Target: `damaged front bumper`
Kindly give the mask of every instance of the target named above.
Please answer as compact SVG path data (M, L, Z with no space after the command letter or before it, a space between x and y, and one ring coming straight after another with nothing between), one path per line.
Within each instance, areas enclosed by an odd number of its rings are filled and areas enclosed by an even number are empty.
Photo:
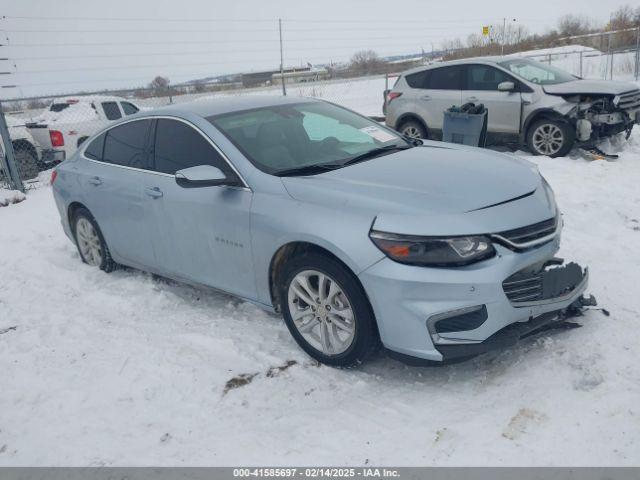
M557 238L543 246L518 253L496 244L498 253L495 258L465 268L439 269L403 265L385 259L361 273L360 278L369 296L375 313L382 342L390 355L408 364L417 365L460 361L494 349L509 346L522 337L544 326L563 321L588 303L595 302L582 297L588 282L588 271L574 263L562 266L562 261L554 257L559 242Z

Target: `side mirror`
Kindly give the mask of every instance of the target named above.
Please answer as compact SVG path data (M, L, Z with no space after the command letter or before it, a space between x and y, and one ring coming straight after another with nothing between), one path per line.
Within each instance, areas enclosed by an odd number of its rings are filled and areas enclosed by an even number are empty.
M176 172L175 176L177 184L186 188L203 187L224 185L230 183L227 177L219 168L208 165L201 165L180 170Z
M505 81L498 84L498 91L501 91L510 92L515 90L515 86L514 82L509 81Z

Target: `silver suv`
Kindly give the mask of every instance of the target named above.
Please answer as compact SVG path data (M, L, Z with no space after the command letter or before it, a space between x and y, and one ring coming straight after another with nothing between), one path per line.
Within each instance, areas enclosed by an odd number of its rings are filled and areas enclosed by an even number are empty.
M469 102L482 103L488 108L488 144L526 144L534 154L554 157L566 155L574 145L593 145L598 139L624 132L630 133L633 125L640 120L640 89L632 83L581 79L562 70L526 58L514 57L484 57L440 63L413 69L403 73L386 97L386 124L410 137L440 139L442 135L443 113L449 107Z

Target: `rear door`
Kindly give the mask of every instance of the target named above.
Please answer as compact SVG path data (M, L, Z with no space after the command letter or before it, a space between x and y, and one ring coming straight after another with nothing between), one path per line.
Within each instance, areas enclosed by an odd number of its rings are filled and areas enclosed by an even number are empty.
M505 72L489 65L478 64L465 65L463 91L463 102L483 103L488 110L488 123L487 130L492 133L507 134L518 134L520 126L521 105L522 103L519 82ZM513 82L516 87L514 91L507 92L498 90L498 84L509 81Z
M189 123L177 119L161 118L156 123L154 138L154 170L159 174L146 178L143 187L152 214L153 228L153 240L159 263L165 272L171 276L201 283L244 297L255 298L256 292L250 241L250 212L252 193L247 187L215 186L188 188L177 185L174 172L182 169L202 165L211 165L221 169L228 178L237 178L237 174L207 136Z
M461 87L462 83L462 67L458 66L450 66L426 70L423 79L423 87L420 91L417 103L420 109L419 113L425 120L430 131L440 136L442 131L444 111L454 105L460 105L462 97Z
M143 185L148 182L148 176L156 176L149 170L150 154L148 143L152 120L137 120L117 126L100 135L90 143L84 153L85 158L89 159L81 180L85 193L85 203L98 222L110 249L120 260L129 265L142 268L155 269L155 258L151 241L147 200L143 192Z

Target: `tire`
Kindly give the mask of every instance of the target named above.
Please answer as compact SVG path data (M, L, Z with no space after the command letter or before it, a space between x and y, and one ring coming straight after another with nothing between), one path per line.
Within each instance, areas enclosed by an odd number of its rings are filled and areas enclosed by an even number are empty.
M428 132L423 124L416 120L407 120L402 122L397 130L402 134L408 137L413 138L428 139Z
M37 156L32 147L28 147L23 144L16 144L14 147L14 151L17 167L21 180L29 180L38 176L39 172L38 161Z
M80 256L83 262L91 266L95 266L108 273L116 269L117 265L112 258L101 231L96 221L89 211L85 208L81 207L75 211L71 220L73 233ZM91 248L95 246L99 248ZM95 253L99 250L98 254Z
M280 276L279 291L284 319L291 334L302 349L313 358L320 362L330 366L347 368L359 364L378 349L380 342L373 312L365 293L357 278L343 265L331 257L316 253L306 253L290 260L286 263ZM302 291L305 298L310 298L310 293L324 298L312 305L303 300L296 292ZM325 278L324 289L319 288L321 275ZM308 290L298 280L306 278ZM323 336L329 343L322 342ZM317 293L324 290L325 294Z
M575 130L569 123L559 119L545 118L534 122L528 129L526 138L529 149L535 155L545 155L554 158L567 155L573 147L575 142ZM546 140L540 136L549 135L551 136ZM553 141L556 138L557 142Z

